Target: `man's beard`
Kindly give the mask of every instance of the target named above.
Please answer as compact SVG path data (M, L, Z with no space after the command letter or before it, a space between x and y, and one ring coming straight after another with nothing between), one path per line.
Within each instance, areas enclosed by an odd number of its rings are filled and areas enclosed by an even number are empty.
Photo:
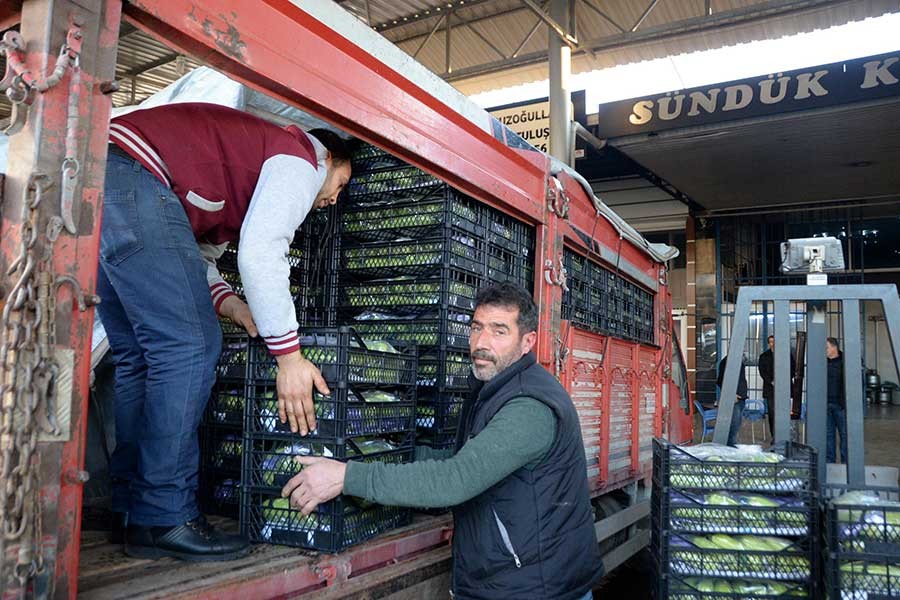
M506 356L497 356L485 350L477 350L471 353L471 358L473 359L472 370L476 379L486 382L489 381L508 368L519 359L521 355L517 356L515 352L511 353ZM481 366L474 363L475 358L491 361L488 364Z

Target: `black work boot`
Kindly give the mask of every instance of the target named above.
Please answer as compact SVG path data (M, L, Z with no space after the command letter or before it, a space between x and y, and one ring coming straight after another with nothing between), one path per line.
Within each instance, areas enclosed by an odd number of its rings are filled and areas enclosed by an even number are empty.
M112 544L120 545L125 542L125 534L127 523L127 513L112 511L111 516L110 529L108 537L108 542Z
M125 553L130 557L155 559L163 557L171 557L190 562L225 561L240 558L249 552L250 546L247 540L241 536L223 533L212 527L207 521L202 515L193 520L178 526L164 527L128 525L125 542Z

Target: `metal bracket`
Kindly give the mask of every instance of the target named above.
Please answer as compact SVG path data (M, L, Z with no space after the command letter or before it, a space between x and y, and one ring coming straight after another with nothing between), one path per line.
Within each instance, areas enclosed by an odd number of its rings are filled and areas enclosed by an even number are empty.
M564 345L562 340L558 335L555 342L554 354L555 370L555 374L557 378L563 373L565 372L565 363L568 358L570 351L568 347Z
M549 285L558 285L565 291L569 291L567 284L567 273L563 263L562 255L560 255L558 259L558 266L554 266L553 262L550 258L545 261L544 278Z
M552 187L548 185L547 194L548 210L559 217L564 219L568 219L570 201L568 195L565 191L560 181L554 177L550 177L553 183Z

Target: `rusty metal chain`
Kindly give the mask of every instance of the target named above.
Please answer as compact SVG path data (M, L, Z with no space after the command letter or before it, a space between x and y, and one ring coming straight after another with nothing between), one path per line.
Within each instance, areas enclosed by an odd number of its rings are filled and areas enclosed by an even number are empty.
M15 283L3 309L0 351L0 376L2 399L0 406L0 538L4 544L18 543L18 551L14 568L9 570L3 553L3 581L10 582L14 578L22 587L43 569L37 447L39 433L53 430L46 419L48 400L54 387L57 368L54 361L50 335L53 318L53 290L51 265L53 242L45 236L39 236L41 203L49 184L49 177L33 174L25 187L22 205L22 226L19 253L6 273Z
M73 235L77 233L73 215L74 193L80 166L77 159L77 132L80 94L80 56L82 37L80 24L73 23L61 48L53 72L44 79L35 78L25 67L25 42L17 32L7 32L0 45L7 58L7 73L0 82L0 91L5 90L15 106L30 104L35 92L42 93L58 84L68 69L72 71L69 90L65 160L61 164L60 215L41 220L42 202L53 181L45 174L31 174L24 189L21 219L21 237L18 255L6 273L15 283L3 309L0 325L0 589L17 583L22 595L30 580L44 571L38 442L41 433L58 434L59 428L56 422L56 383L60 369L54 355L56 345L55 300L59 285L71 283L76 304L82 312L87 308L78 281L66 275L55 276L52 263L54 245L64 227ZM11 135L25 126L23 109L5 132ZM13 566L5 550L7 544L17 544L18 550Z

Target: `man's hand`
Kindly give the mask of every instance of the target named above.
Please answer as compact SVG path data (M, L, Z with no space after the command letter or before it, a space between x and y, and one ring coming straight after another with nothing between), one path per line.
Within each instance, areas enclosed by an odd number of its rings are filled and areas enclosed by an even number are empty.
M250 337L255 337L259 334L248 305L236 296L229 296L219 305L219 311L220 315L229 319L233 322L246 330Z
M326 502L341 494L343 490L346 468L346 464L338 461L320 457L302 457L298 456L293 459L303 466L303 470L288 481L282 491L282 497L289 497L291 505L300 509L303 515L308 515L314 511L319 504Z
M289 422L292 432L299 432L304 436L309 432L316 429L316 423L312 389L313 385L322 395L329 395L330 391L318 368L298 352L276 356L279 368L276 378L278 401L279 416L282 423Z

